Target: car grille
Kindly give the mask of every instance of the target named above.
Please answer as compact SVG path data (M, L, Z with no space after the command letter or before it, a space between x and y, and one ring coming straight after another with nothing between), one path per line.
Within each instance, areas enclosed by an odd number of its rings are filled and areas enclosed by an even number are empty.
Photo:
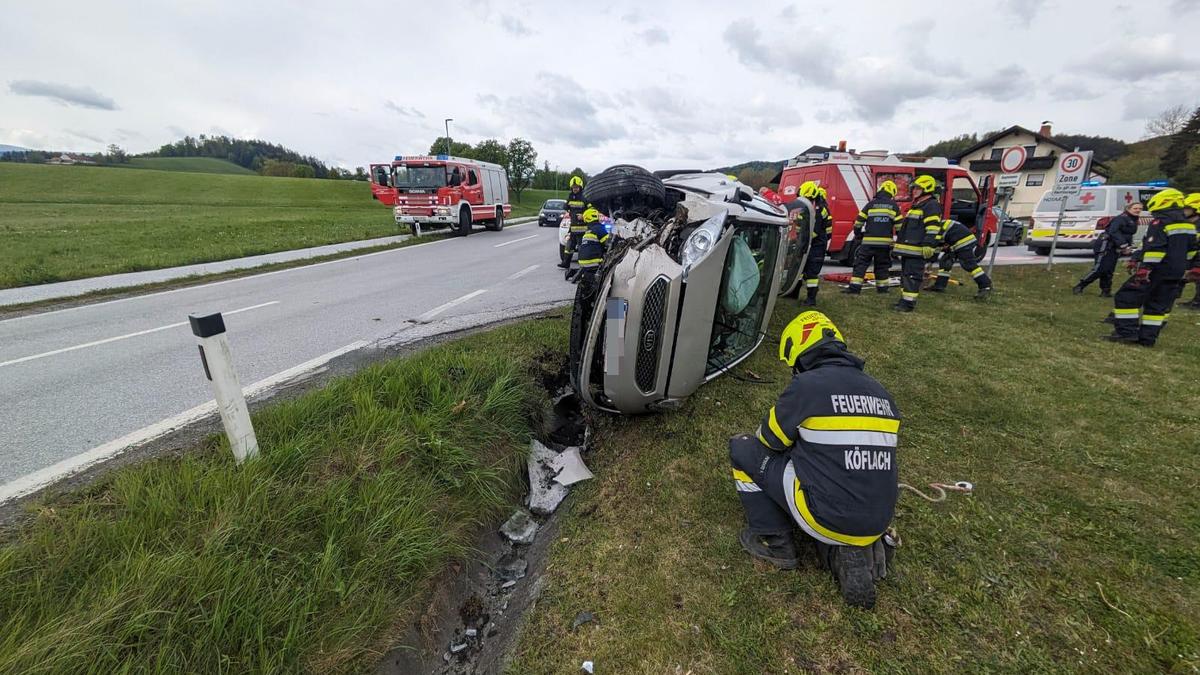
M659 278L651 284L645 293L643 307L635 369L635 383L642 392L648 393L652 391L655 385L665 316L667 295L669 284L666 278Z

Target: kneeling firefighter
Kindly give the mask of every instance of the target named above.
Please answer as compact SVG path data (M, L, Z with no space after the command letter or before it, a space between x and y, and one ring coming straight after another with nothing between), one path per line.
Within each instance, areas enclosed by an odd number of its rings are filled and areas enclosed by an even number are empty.
M940 230L937 242L943 246L938 273L934 282L926 289L935 292L944 292L949 283L953 266L956 261L977 283L978 289L976 297L983 299L992 292L992 284L991 280L979 263L979 256L977 246L978 241L974 233L961 222L954 220L944 220Z
M820 559L832 572L847 603L871 609L875 602L874 581L886 576L886 564L894 543L886 533L894 515L898 489L896 450L900 421L897 406L885 387L863 371L864 361L849 352L838 328L821 312L807 311L792 321L781 335L780 359L792 367L794 376L776 404L764 416L756 435L739 435L730 440L731 471L749 526L739 535L742 546L751 555L783 569L795 569L799 562L792 534L796 526L815 543Z

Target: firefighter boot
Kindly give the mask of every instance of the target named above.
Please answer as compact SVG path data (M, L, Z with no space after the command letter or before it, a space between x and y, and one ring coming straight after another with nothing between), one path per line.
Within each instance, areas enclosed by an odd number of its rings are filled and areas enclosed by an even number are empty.
M771 564L780 569L790 570L795 569L799 566L799 561L791 533L767 534L755 534L747 528L740 533L739 538L742 548L753 557Z
M857 286L852 283L841 291L842 294L852 295L856 296L861 294L861 286Z
M913 312L915 309L915 305L902 300L893 306L892 309L899 312Z
M875 571L874 559L870 547L842 545L832 546L817 541L817 547L820 559L830 569L840 589L844 600L848 605L872 610L876 600L874 581Z
M992 293L993 289L990 285L984 287L980 287L977 292L975 298L982 300L987 298Z

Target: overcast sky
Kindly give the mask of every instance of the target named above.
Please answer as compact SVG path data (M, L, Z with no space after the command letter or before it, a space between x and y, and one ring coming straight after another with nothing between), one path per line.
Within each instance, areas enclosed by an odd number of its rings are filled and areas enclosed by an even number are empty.
M347 167L426 150L450 116L455 140L526 137L552 165L597 170L616 162L635 162L651 168L712 167L748 160L790 157L809 145L846 139L856 149L913 150L958 133L1053 121L1055 131L1139 139L1147 116L1177 103L1200 104L1200 0L1125 1L1011 0L912 3L888 2L562 2L462 0L443 2L312 2L269 0L174 0L163 2L4 2L0 27L0 143L47 149L99 150L114 142L135 153L199 133L263 138Z

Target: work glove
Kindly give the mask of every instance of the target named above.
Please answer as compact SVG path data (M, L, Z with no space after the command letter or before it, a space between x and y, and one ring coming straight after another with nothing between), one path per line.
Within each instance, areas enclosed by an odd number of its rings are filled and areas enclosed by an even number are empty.
M1200 282L1200 266L1196 266L1187 271L1185 275L1185 281L1192 282Z
M926 247L922 247L922 252L923 256L926 260L930 260L934 257L935 253L935 248L928 246L924 246Z
M1149 283L1150 269L1143 267L1136 270L1133 275L1133 281L1135 286L1142 286Z

